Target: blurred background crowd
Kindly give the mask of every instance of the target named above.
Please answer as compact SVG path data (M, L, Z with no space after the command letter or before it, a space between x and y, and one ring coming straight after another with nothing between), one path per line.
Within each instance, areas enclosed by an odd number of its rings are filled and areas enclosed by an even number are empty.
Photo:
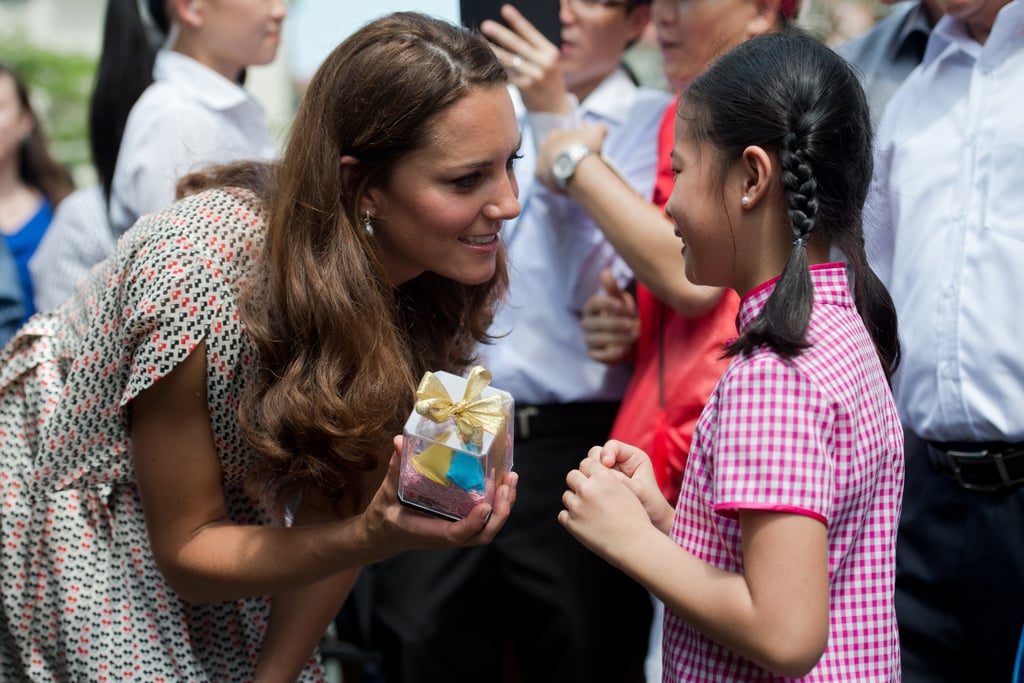
M0 0L0 60L14 67L31 86L34 109L44 123L55 158L70 169L76 186L85 186L97 180L90 159L86 114L101 47L105 0ZM263 105L272 131L284 132L294 111L300 89L322 57L347 34L373 16L398 9L414 9L454 20L459 19L459 0L375 0L357 3L334 0L291 0L280 57L270 65L250 68L246 88ZM863 32L892 9L876 0L811 0L802 4L799 23L832 46ZM639 78L647 85L664 86L658 51L653 44L653 28L629 50L627 58Z

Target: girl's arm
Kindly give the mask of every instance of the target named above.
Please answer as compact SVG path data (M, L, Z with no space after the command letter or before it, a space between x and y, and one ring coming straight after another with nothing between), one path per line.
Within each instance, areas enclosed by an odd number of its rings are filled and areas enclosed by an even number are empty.
M644 585L685 621L717 642L780 676L801 677L814 667L822 655L828 638L829 602L826 529L823 523L809 517L788 513L745 510L739 512L743 546L743 575L717 569L688 553L656 527L621 471L604 466L598 459L589 458L567 477L568 486L559 520L578 540Z
M364 512L350 518L292 527L241 525L228 519L222 489L222 471L213 440L207 405L205 345L201 343L183 363L140 395L131 404L133 459L149 537L157 563L167 581L186 601L215 602L262 595L282 595L277 607L296 615L315 601L317 606L308 611L307 635L298 639L311 642L301 661L311 655L313 640L322 636L326 614L336 611L354 576L340 574L406 549L489 543L507 519L514 497L516 477L511 473L497 490L493 512L485 503L457 523L420 515L399 504L397 497L397 459L393 457L387 476Z
M551 189L557 188L550 166L560 152L575 142L583 142L596 152L579 163L568 186L569 195L579 204L599 227L608 241L632 270L637 280L650 290L657 298L685 317L698 317L708 312L718 303L724 289L694 285L685 277L681 251L682 243L675 237L673 224L658 206L638 195L599 155L606 129L599 126L585 126L579 129L551 131L541 146L537 162L537 179Z

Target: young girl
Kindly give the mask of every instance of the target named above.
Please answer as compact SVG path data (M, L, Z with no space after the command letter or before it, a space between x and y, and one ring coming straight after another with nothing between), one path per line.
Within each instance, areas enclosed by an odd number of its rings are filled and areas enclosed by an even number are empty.
M507 279L498 231L520 211L512 165L521 141L504 69L478 34L419 14L401 13L380 18L354 33L324 61L301 105L281 164L241 163L189 177L186 187L193 195L139 220L64 306L29 319L0 356L0 665L3 681L139 680L152 681L323 681L314 650L362 565L410 549L488 543L503 525L513 504L516 475L507 475L494 500L454 523L417 514L398 502L395 450L420 377L426 369L462 370L484 334Z
M794 678L811 681L890 681L899 679L899 653L893 599L895 544L903 478L902 431L887 383L899 360L895 314L888 294L866 264L859 217L872 172L868 107L855 75L841 58L803 33L789 31L754 38L731 51L691 85L681 99L672 160L678 177L667 208L684 243L686 275L695 283L730 287L740 293L739 336L727 347L732 359L700 418L675 513L657 489L648 457L640 449L614 441L594 450L568 477L560 521L579 540L645 585L666 604L664 647L665 681L743 682ZM829 262L832 249L843 254L847 264Z

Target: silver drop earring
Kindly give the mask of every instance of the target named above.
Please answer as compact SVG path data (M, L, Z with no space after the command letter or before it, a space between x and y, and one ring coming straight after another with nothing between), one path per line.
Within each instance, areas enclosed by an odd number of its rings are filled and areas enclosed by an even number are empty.
M371 213L367 210L364 216L363 223L366 234L370 237L374 237L374 229L372 224Z

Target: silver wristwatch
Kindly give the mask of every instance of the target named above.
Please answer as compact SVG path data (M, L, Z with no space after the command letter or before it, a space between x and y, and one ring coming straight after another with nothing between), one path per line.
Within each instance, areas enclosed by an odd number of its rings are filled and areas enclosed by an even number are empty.
M568 182L574 174L578 165L581 161L592 153L591 147L581 143L576 143L568 147L556 156L552 164L551 171L554 178L559 188L565 190Z

